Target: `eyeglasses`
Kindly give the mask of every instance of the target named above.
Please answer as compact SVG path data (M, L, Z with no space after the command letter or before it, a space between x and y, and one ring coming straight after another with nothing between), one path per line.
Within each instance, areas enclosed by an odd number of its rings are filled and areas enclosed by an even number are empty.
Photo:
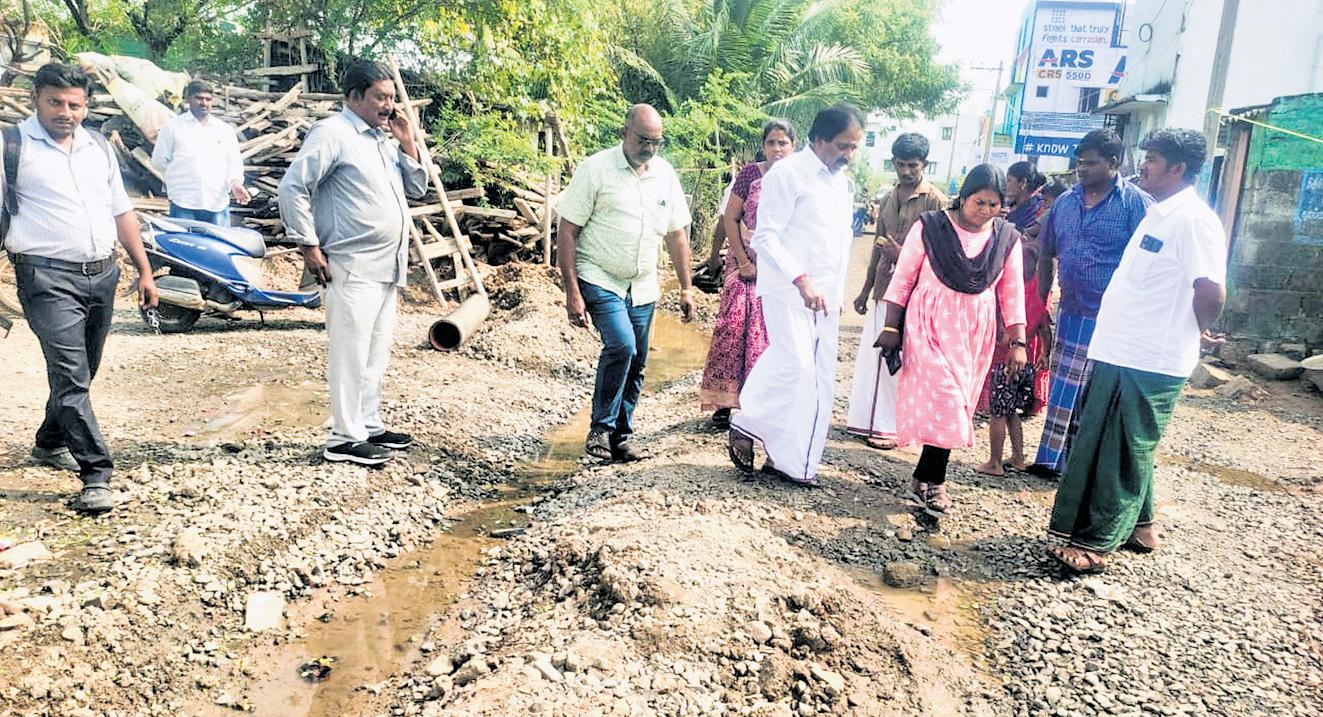
M645 146L650 146L658 149L662 147L667 143L667 139L663 137L655 139L649 138L631 130L631 133L635 136L639 143Z

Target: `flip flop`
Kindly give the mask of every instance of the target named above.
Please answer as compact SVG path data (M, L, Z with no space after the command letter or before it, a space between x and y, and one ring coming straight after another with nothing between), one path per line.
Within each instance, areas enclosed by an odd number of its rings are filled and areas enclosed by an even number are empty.
M1048 555L1070 571L1079 574L1102 574L1106 568L1106 563L1103 557L1085 549L1068 546L1049 546L1047 550ZM1079 558L1073 558L1064 553L1068 549L1079 550Z
M867 437L863 440L867 446L876 450L880 450L884 451L897 449L898 445L897 441L890 439L882 439Z

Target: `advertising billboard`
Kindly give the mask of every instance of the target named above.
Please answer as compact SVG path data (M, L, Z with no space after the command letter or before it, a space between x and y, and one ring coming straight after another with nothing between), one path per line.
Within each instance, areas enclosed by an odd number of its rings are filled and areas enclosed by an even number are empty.
M1104 125L1104 118L1091 114L1125 74L1126 50L1120 45L1122 9L1121 2L1072 2L1068 0L1039 0L1033 8L1030 44L1022 59L1025 83L1015 144L1016 153L1038 156L1071 156L1083 135Z

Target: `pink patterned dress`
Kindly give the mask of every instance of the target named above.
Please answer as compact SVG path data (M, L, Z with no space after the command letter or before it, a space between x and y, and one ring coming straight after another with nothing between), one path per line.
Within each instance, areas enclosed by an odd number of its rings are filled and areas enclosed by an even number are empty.
M884 300L905 307L902 358L897 397L897 436L900 444L920 444L949 449L973 446L973 416L994 354L998 304L1008 326L1025 323L1023 260L1018 240L1006 260L1001 275L990 288L976 295L958 292L941 283L929 265L924 248L921 222L916 222L906 239ZM976 233L966 231L953 221L966 257L977 257L992 236L992 228Z
M701 409L707 411L723 408L739 408L738 398L745 379L768 344L760 300L756 295L756 282L740 278L734 253L728 251L725 259L722 298L711 341L699 393ZM751 261L757 259L748 242L755 228L762 173L756 162L745 166L737 177L732 193L744 201L739 237L728 237L728 241L739 240Z

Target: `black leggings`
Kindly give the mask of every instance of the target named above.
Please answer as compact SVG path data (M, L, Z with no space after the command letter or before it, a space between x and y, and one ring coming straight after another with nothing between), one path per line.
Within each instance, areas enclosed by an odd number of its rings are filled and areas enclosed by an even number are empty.
M950 456L950 450L929 445L924 445L913 476L918 481L935 485L940 485L945 482L948 463Z

